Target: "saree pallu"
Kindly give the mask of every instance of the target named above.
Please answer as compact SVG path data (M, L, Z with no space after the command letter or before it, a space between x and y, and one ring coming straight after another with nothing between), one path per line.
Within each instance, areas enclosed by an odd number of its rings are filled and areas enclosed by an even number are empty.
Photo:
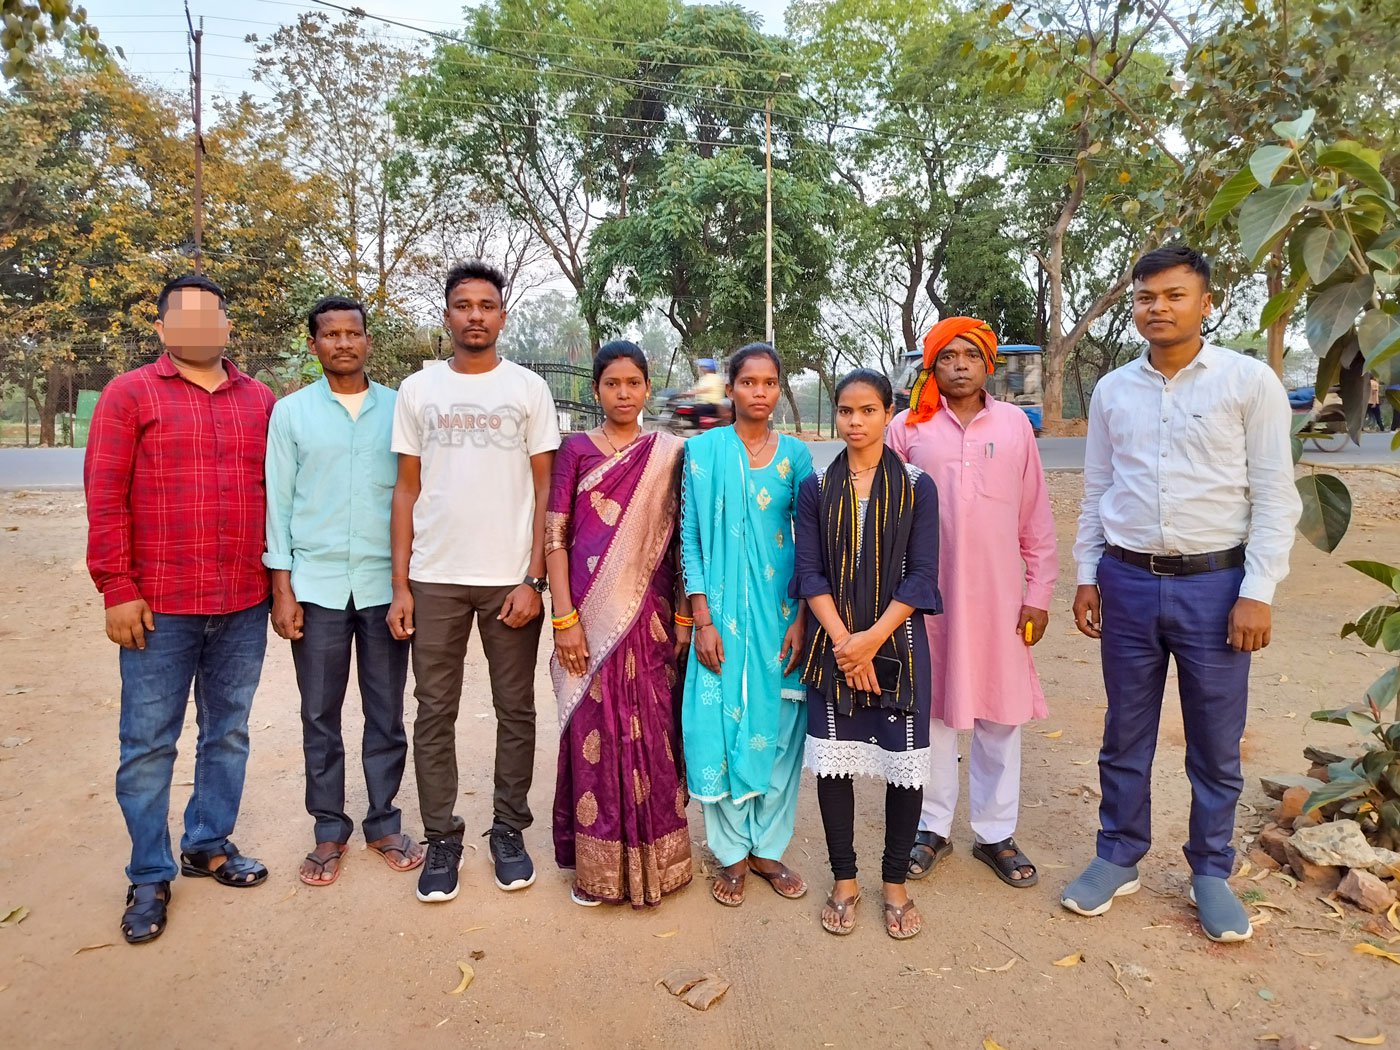
M673 553L682 442L670 434L648 434L615 456L601 452L587 435L571 435L557 454L546 522L546 549L568 548L571 592L587 639L590 662L583 676L569 675L554 656L549 663L559 705L561 736L553 825L556 860L560 867L574 869L578 888L605 901L648 907L689 882L692 876L691 847L673 691L677 677L672 604L675 584Z

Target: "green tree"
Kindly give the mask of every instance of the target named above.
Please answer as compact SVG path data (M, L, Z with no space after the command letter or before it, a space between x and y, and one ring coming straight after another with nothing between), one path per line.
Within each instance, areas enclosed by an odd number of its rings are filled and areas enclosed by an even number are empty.
M592 0L496 0L470 10L459 38L440 38L429 67L405 86L394 109L401 130L415 140L434 169L469 180L470 186L501 207L511 220L524 224L544 246L551 262L579 297L594 349L601 330L594 300L585 296L587 245L596 226L604 217L628 214L636 185L657 162L657 97L639 67L639 47L660 33L679 4L678 0L628 0L605 4Z
M253 76L273 92L272 113L294 148L291 154L294 170L327 196L320 222L306 231L307 248L341 292L360 298L376 310L401 309L407 296L406 274L425 265L424 250L434 231L442 228L444 216L463 210L469 187L422 162L409 141L399 135L389 105L404 84L423 69L424 59L418 48L402 46L370 31L358 14L334 20L322 12L306 12L262 42L254 35L258 56Z

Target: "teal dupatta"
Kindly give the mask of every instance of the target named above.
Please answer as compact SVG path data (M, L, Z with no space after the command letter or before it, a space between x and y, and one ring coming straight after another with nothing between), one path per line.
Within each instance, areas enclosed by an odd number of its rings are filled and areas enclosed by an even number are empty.
M682 713L682 728L690 793L700 802L742 801L767 791L779 740L779 704L805 699L798 671L785 676L780 653L784 637L796 616L798 604L790 592L794 568L793 522L798 486L812 471L811 456L803 442L781 434L772 460L762 468L749 467L747 451L729 426L690 439L686 444L682 483L681 547L687 593L704 593L724 647L724 663L718 675L705 668L692 651L687 664Z

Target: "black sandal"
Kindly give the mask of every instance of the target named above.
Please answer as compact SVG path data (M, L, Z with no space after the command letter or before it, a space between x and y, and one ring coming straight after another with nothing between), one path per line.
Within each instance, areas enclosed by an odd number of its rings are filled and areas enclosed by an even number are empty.
M170 897L170 884L168 880L154 883L130 884L126 898L126 908L121 919L121 929L128 944L144 943L158 938L164 931L167 919L167 907Z
M211 877L223 885L236 888L247 888L258 885L268 877L268 869L256 859L241 855L232 841L227 841L222 849L215 851L181 852L181 873L188 877ZM217 868L210 871L209 863L218 856L224 856L226 861Z
M973 856L989 866L1001 881L1014 888L1028 888L1038 883L1038 871L1016 844L1013 838L1009 837L999 842L987 844L979 843L974 845ZM1021 868L1031 868L1031 874L1023 878L1012 878L1012 874Z
M915 838L915 846L911 849L908 877L914 879L921 879L931 874L941 860L953 851L950 839L931 831L919 831ZM922 870L915 872L915 864Z

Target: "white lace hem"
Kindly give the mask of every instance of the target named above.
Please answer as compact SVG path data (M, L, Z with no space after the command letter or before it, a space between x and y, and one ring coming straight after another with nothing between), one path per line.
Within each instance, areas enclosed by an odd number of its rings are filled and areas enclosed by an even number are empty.
M874 776L901 788L923 788L928 774L932 749L926 748L894 753L870 742L822 739L808 736L805 743L804 766L818 776Z

